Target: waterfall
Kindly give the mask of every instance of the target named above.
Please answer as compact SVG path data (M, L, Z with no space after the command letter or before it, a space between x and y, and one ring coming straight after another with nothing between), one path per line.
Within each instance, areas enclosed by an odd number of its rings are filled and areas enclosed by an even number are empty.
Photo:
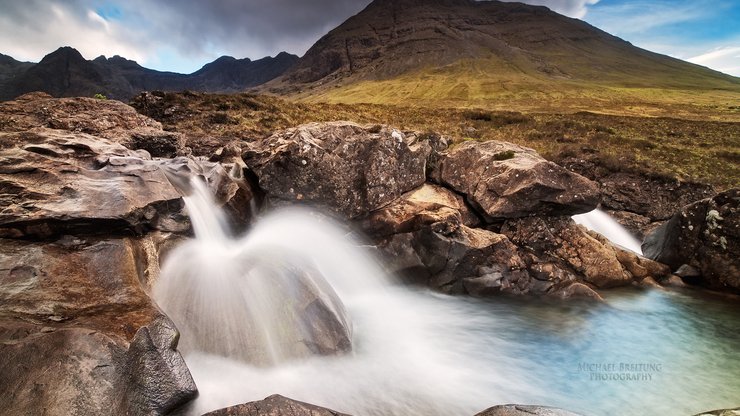
M176 184L186 195L184 199L196 236L171 252L163 265L160 277L153 290L155 300L175 323L182 334L180 347L185 353L200 352L238 359L258 365L271 365L316 354L334 354L351 350L352 324L340 296L350 298L354 293L366 291L369 286L378 285L384 274L355 247L348 243L342 230L325 217L293 209L280 211L261 219L246 237L232 238L224 214L212 199L210 191L200 178L194 176L187 185Z
M598 233L609 239L612 243L641 255L642 255L641 243L626 229L608 214L600 209L597 209L584 214L576 215L572 217L575 222L584 226L589 229Z

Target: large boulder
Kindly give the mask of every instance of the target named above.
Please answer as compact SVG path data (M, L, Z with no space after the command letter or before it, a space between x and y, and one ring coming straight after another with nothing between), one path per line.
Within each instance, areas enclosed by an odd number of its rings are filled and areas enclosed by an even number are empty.
M580 416L578 414L561 409L550 407L526 405L513 405L501 405L492 407L475 415L476 416Z
M347 416L347 415L325 408L294 400L278 395L272 395L262 400L247 403L213 411L202 416L281 416L285 415L298 416Z
M642 247L646 256L659 262L667 264L675 271L686 265L683 269L694 269L700 272L689 281L714 289L740 292L740 230L740 189L735 188L721 193L712 198L705 199L683 207L667 222L648 235Z
M140 284L140 272L147 260L136 256L136 241L129 239L96 240L67 237L56 242L38 243L14 240L0 240L0 342L0 353L4 358L0 366L0 413L10 415L33 414L65 415L72 414L126 414L159 415L167 414L196 396L196 388L181 356L176 350L179 335L169 319L152 303Z
M431 151L430 145L413 134L407 134L385 126L363 126L346 122L308 124L276 133L264 140L250 144L243 158L249 168L256 174L260 186L270 200L277 202L297 202L308 203L332 210L348 218L360 217L395 200L404 193L420 186L425 182L426 161Z
M82 133L71 133L43 128L35 128L24 132L0 134L0 237L21 238L48 238L65 234L127 233L140 234L153 229L180 232L187 231L189 224L182 212L183 205L180 194L170 183L162 171L163 166L202 175L215 189L223 205L231 203L233 209L248 210L252 194L243 178L234 180L231 169L215 163L185 158L153 160L146 151L133 151L106 139Z
M478 209L479 213L489 220L496 220L541 215L571 215L588 212L596 208L600 200L600 194L597 184L544 159L531 149L506 142L494 141L479 142L469 141L453 147L437 156L435 166L430 175L434 181L448 187L465 196L470 204Z

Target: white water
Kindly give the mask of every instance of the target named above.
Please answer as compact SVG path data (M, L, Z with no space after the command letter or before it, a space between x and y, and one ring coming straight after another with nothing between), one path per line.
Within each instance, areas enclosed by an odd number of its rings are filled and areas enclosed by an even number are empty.
M636 253L642 255L641 243L626 229L620 224L605 212L599 209L597 209L587 213L576 215L572 217L575 222L582 225L591 230L603 235L613 243Z
M222 407L261 399L275 393L356 415L472 415L494 404L523 403L556 406L591 415L636 414L693 414L707 409L733 406L740 387L740 360L735 347L740 340L740 315L734 305L715 300L707 302L664 292L626 292L607 297L607 304L596 303L531 301L502 298L486 301L447 296L398 286L382 273L380 266L342 228L317 215L298 210L279 211L259 220L257 226L243 239L227 237L217 209L208 202L207 194L193 194L186 200L198 238L184 245L178 260L171 256L156 292L158 302L184 305L210 300L182 317L169 313L182 332L181 348L201 395L189 410L194 416ZM306 267L324 277L329 293L332 287L347 310L346 322L352 321L352 352L336 356L276 357L266 364L245 358L236 348L256 348L248 340L264 338L257 330L239 327L250 311L232 307L229 291L242 293L242 283L254 274L231 275L231 270L253 270L250 264L255 261L282 270ZM581 363L661 363L663 370L645 382L603 382L590 380L590 374L577 369ZM214 337L200 325L234 331L243 342L228 341L229 333ZM252 294L270 290L274 282L268 280ZM267 317L268 326L284 327L287 323ZM236 342L234 348L218 348L223 341ZM197 313L213 314L216 318L204 321ZM276 301L268 296L266 310ZM295 278L296 273L285 273L286 279ZM188 293L202 291L202 298Z

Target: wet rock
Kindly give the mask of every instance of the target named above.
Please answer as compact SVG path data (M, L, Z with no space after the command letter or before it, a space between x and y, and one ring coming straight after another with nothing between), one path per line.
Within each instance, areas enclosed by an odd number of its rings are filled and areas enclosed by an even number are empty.
M705 412L695 415L696 416L740 416L740 408L736 408L734 409L724 409Z
M701 277L685 275L691 283L701 285L712 289L740 293L740 227L740 189L731 189L712 198L702 200L681 208L672 218L648 236L643 244L643 250L646 256L659 262L669 265L674 271L685 265L700 271ZM683 271L692 270L684 267Z
M347 416L347 415L328 409L302 402L297 401L278 395L273 395L262 400L230 407L210 412L203 416L280 416L284 415L299 416Z
M517 405L502 405L498 406L495 406L477 414L474 416L554 416L579 416L579 414L556 408L541 406Z
M217 193L217 198L221 203L229 205L239 221L245 222L252 194L245 180L237 177L220 164L187 158L154 160L145 151L133 151L109 140L81 133L71 133L43 128L37 128L17 133L0 133L0 237L23 238L49 238L65 234L141 234L154 229L166 231L183 232L189 230L189 223L182 211L183 205L180 195L163 174L162 167L193 172L204 177ZM241 169L236 169L237 176L241 174Z
M496 141L465 142L439 155L436 168L429 174L432 180L465 195L469 203L489 220L524 217L536 215L571 215L588 212L596 208L600 200L599 190L595 183L542 158L534 150L509 143Z
M41 243L13 240L0 240L3 249L0 253L0 354L7 358L0 363L0 393L5 399L0 402L0 412L4 414L127 414L160 415L166 414L195 397L196 389L183 360L176 350L178 334L173 325L151 301L142 288L139 271L145 259L137 258L136 241L128 239L93 240L66 237L55 242Z
M508 236L514 244L530 251L540 261L549 261L563 269L572 270L578 279L591 284L598 288L607 288L628 285L634 280L640 280L658 271L660 267L652 262L648 263L630 255L625 251L614 246L603 237L595 233L591 234L584 228L577 225L568 217L546 217L542 218L527 218L507 221L501 232ZM664 274L661 270L659 275Z
M243 156L244 161L259 179L259 185L269 198L274 201L303 202L330 209L348 218L360 217L393 201L404 193L420 186L425 182L425 172L426 160L431 151L428 143L411 134L406 134L386 126L375 126L365 127L349 122L313 123L279 132L262 141L251 143Z
M377 244L387 258L390 271L401 275L411 282L420 283L450 294L468 294L481 297L489 296L499 293L524 294L545 294L554 284L552 275L548 275L544 283L532 278L526 269L526 263L520 258L517 247L510 242L506 236L482 229L471 228L456 222L439 222L423 226L412 232L396 234L383 239Z

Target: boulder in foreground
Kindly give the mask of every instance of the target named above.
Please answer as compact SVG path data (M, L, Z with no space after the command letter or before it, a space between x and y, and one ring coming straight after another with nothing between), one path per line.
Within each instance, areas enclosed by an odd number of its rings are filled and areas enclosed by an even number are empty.
M281 416L285 415L298 416L348 416L348 415L324 408L306 403L293 400L279 395L272 395L260 401L251 402L214 411L208 413L202 416Z
M581 415L568 411L556 408L542 406L520 405L498 405L500 406L495 406L475 415L476 416L581 416Z

